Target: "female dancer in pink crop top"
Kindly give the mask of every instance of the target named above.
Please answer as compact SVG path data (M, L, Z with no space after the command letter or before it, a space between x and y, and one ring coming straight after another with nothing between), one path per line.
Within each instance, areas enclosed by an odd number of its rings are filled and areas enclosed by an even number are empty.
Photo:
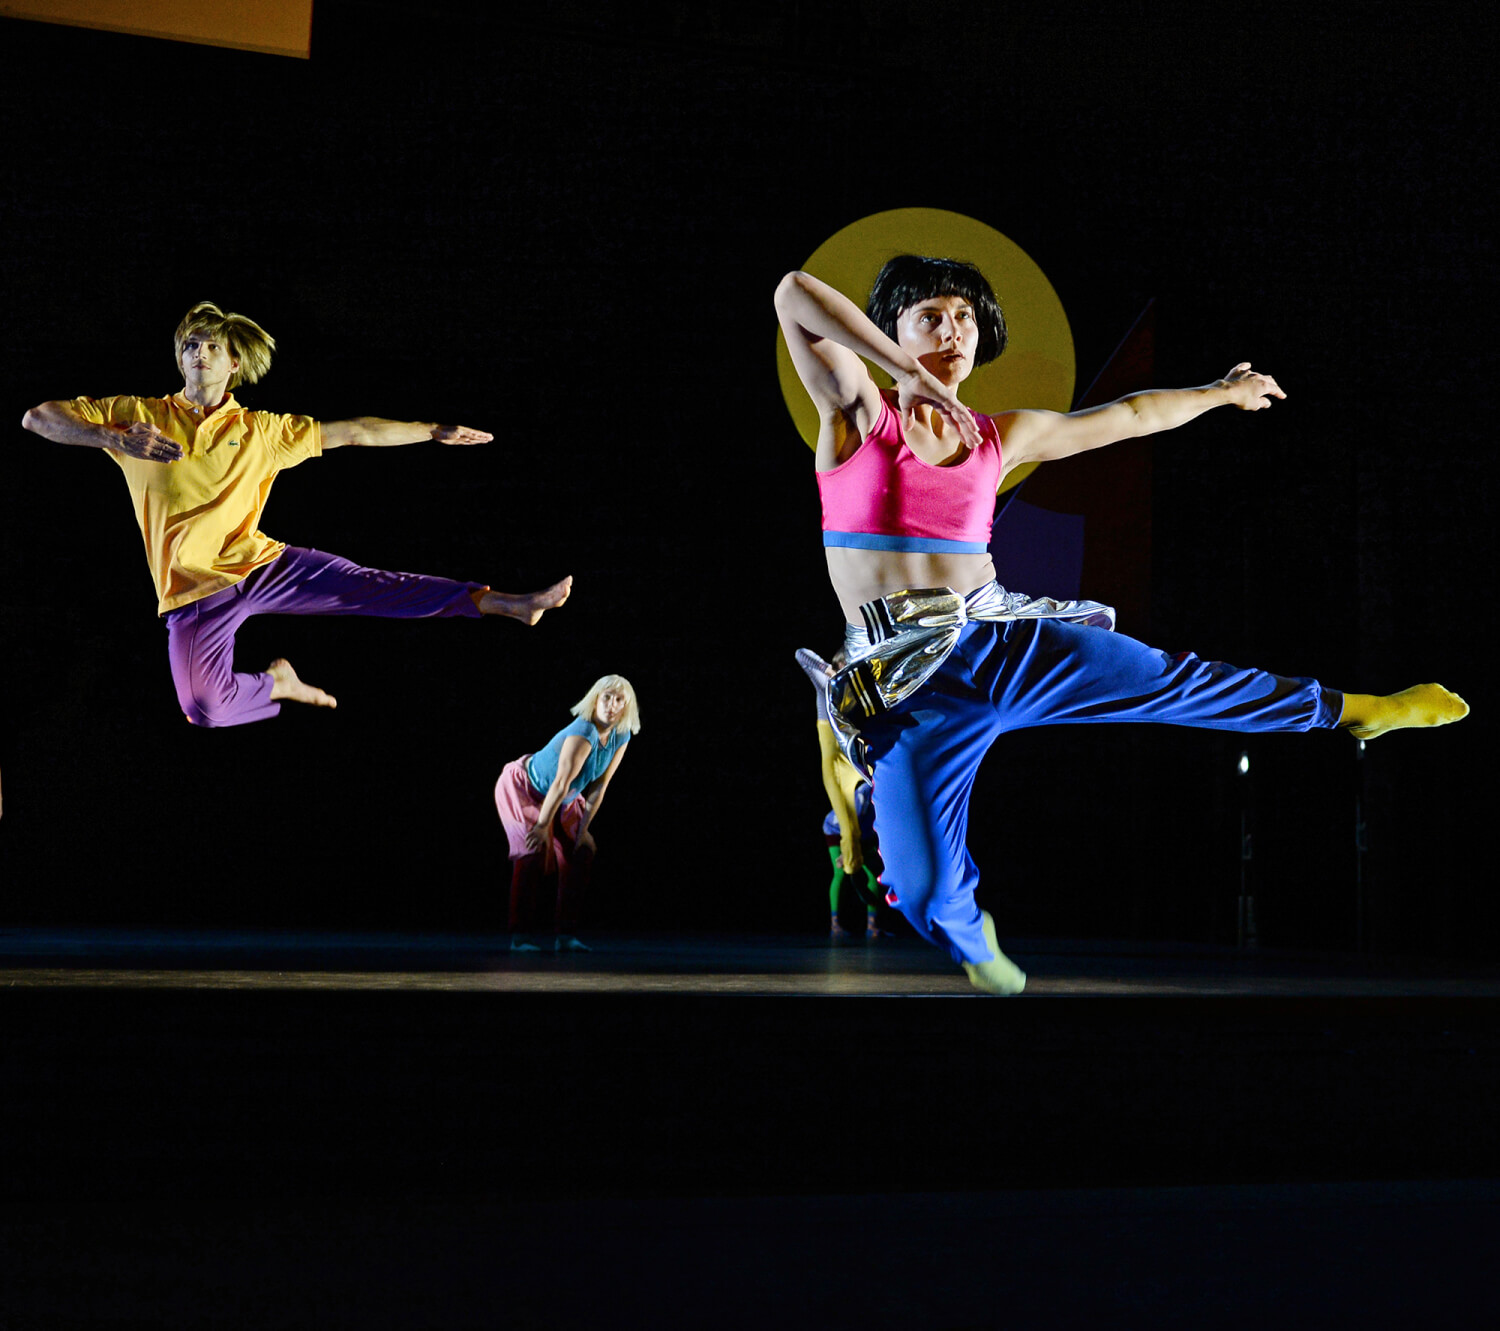
M1000 733L1025 726L1092 721L1150 721L1240 731L1344 727L1363 740L1400 728L1442 725L1467 715L1466 703L1437 684L1420 685L1391 696L1343 694L1317 683L1161 652L1099 626L1113 621L1105 606L1035 602L993 586L996 575L985 541L995 490L1006 471L1024 463L1059 459L1129 438L1175 428L1220 405L1258 412L1286 396L1274 379L1241 362L1222 379L1195 388L1147 391L1073 414L1021 409L978 419L959 400L958 389L973 369L1004 351L1004 316L988 282L971 264L902 255L881 270L866 311L806 272L790 272L777 287L775 305L794 365L821 418L815 458L823 498L827 570L848 622L853 657L882 661L842 690L835 677L831 713L836 721L853 720L874 778L877 830L883 850L889 896L923 937L948 950L981 992L1020 993L1026 977L998 948L992 918L973 901L978 874L965 846L969 792L981 758ZM919 659L920 682L906 694L890 687L893 677ZM930 607L945 604L939 591L903 598L910 589L942 589L955 609L938 629ZM883 398L864 360L892 376L895 392ZM925 634L921 652L900 652Z

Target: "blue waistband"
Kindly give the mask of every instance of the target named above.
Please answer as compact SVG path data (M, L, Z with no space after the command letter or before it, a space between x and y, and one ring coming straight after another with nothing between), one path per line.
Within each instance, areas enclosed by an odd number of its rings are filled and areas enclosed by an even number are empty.
M946 554L955 553L988 553L988 546L985 542L965 541L932 537L882 534L825 530L823 534L823 546L831 547L900 552Z

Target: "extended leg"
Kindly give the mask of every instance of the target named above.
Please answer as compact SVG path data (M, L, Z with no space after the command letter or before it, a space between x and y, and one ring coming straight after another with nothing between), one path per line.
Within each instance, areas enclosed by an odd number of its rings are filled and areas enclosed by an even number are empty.
M477 601L490 593L483 585L421 575L368 568L323 551L290 547L274 562L251 576L245 583L246 614L355 615L405 619L435 617L478 617L482 612Z
M948 948L956 962L985 966L1001 955L973 898L979 875L966 846L970 791L981 760L1000 733L1028 726L1115 721L1149 721L1241 731L1298 730L1336 725L1343 699L1314 680L1282 677L1161 651L1103 629L1044 620L968 626L955 649L926 686L865 731L875 774L876 827L886 867L884 878L899 907L921 935ZM1022 982L1002 966L998 992Z
M997 631L966 633L950 661L959 687L989 701L1004 731L1039 725L1108 722L1148 722L1242 732L1304 731L1338 726L1344 696L1310 678L1289 677L1202 659L1191 653L1169 653L1104 629L1046 620L1006 624Z
M281 556L238 584L168 614L169 654L180 703L190 722L206 726L228 726L262 720L277 714L281 700L334 708L336 700L325 691L302 681L288 661L278 658L263 672L252 674L233 671L234 636L242 621L255 614L356 615L392 618L460 617L500 614L534 623L546 609L562 604L569 596L571 578L539 593L516 596L494 592L479 584L366 568L325 552L288 546Z
M875 775L876 828L885 864L883 879L899 908L921 936L944 948L967 969L975 986L989 992L1017 992L1025 979L995 945L993 925L973 900L979 874L966 846L970 792L980 761L999 733L1024 726L1111 721L1154 721L1235 730L1300 730L1337 724L1342 698L1311 680L1286 678L1162 652L1104 630L1046 620L1000 624L971 624L955 650L926 686L864 731Z
M998 652L981 638L965 639L964 649L974 644L975 683L987 688L1006 715L1006 729L1032 725L1100 721L1155 722L1244 732L1289 731L1342 727L1359 739L1372 739L1394 729L1435 727L1462 719L1470 710L1462 698L1438 684L1422 684L1391 695L1342 694L1311 679L1289 677L1202 660L1191 653L1168 654L1123 635L1071 624L1044 621L1031 626L1010 626Z
M1469 707L1462 698L1436 683L1411 687L1392 695L1345 694L1340 724L1358 739L1369 740L1396 729L1428 727L1450 724L1468 715Z
M470 596L480 614L509 617L531 625L536 624L547 610L559 607L566 602L571 592L572 577L568 576L552 586L537 592L518 594L496 592L488 588L473 591Z
M1107 630L1045 620L968 625L951 655L924 687L889 713L870 722L865 733L875 774L876 825L895 902L922 936L948 949L978 987L994 992L1009 992L1017 978L997 969L994 989L979 968L1002 956L994 945L993 927L973 902L977 873L965 847L969 796L977 766L993 740L1004 731L1037 725L1106 722L1154 722L1242 732L1303 731L1342 725L1369 737L1400 726L1444 724L1467 713L1462 700L1437 686L1424 686L1387 698L1340 694L1311 679L1285 677L1161 651Z

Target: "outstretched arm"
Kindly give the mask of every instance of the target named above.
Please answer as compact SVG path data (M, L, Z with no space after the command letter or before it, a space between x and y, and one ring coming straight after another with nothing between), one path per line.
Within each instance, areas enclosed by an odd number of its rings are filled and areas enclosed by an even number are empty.
M321 424L323 450L345 446L380 447L406 445L431 439L445 444L468 445L489 442L494 438L490 433L459 426L448 426L427 422L403 422L371 417L361 417Z
M1223 379L1201 387L1173 390L1152 390L1130 395L1108 404L1069 414L1040 411L1014 411L993 417L1002 441L1007 470L1023 463L1055 460L1131 438L1173 429L1216 407L1228 405L1252 411L1270 407L1272 399L1286 396L1271 376L1252 371L1249 362L1237 364Z
M918 403L934 406L957 427L967 446L977 447L981 441L974 421L953 390L943 384L883 332L844 295L803 271L786 274L777 288L774 302L797 375L818 409L821 420L817 465L824 470L843 460L874 426L880 410L879 391L860 358L869 360L890 375L895 382L903 415Z
M77 446L114 449L136 458L166 463L178 460L183 456L182 446L147 422L134 422L124 428L85 420L67 401L48 401L27 411L22 420L22 427L54 442Z

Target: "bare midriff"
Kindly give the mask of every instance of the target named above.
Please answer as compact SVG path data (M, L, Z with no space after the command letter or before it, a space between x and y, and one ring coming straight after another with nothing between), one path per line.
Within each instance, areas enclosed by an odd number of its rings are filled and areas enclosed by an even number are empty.
M844 547L829 547L825 549L830 577L847 621L854 624L863 623L858 608L867 602L901 590L946 587L963 595L995 579L993 561L988 553L940 554L862 550Z

